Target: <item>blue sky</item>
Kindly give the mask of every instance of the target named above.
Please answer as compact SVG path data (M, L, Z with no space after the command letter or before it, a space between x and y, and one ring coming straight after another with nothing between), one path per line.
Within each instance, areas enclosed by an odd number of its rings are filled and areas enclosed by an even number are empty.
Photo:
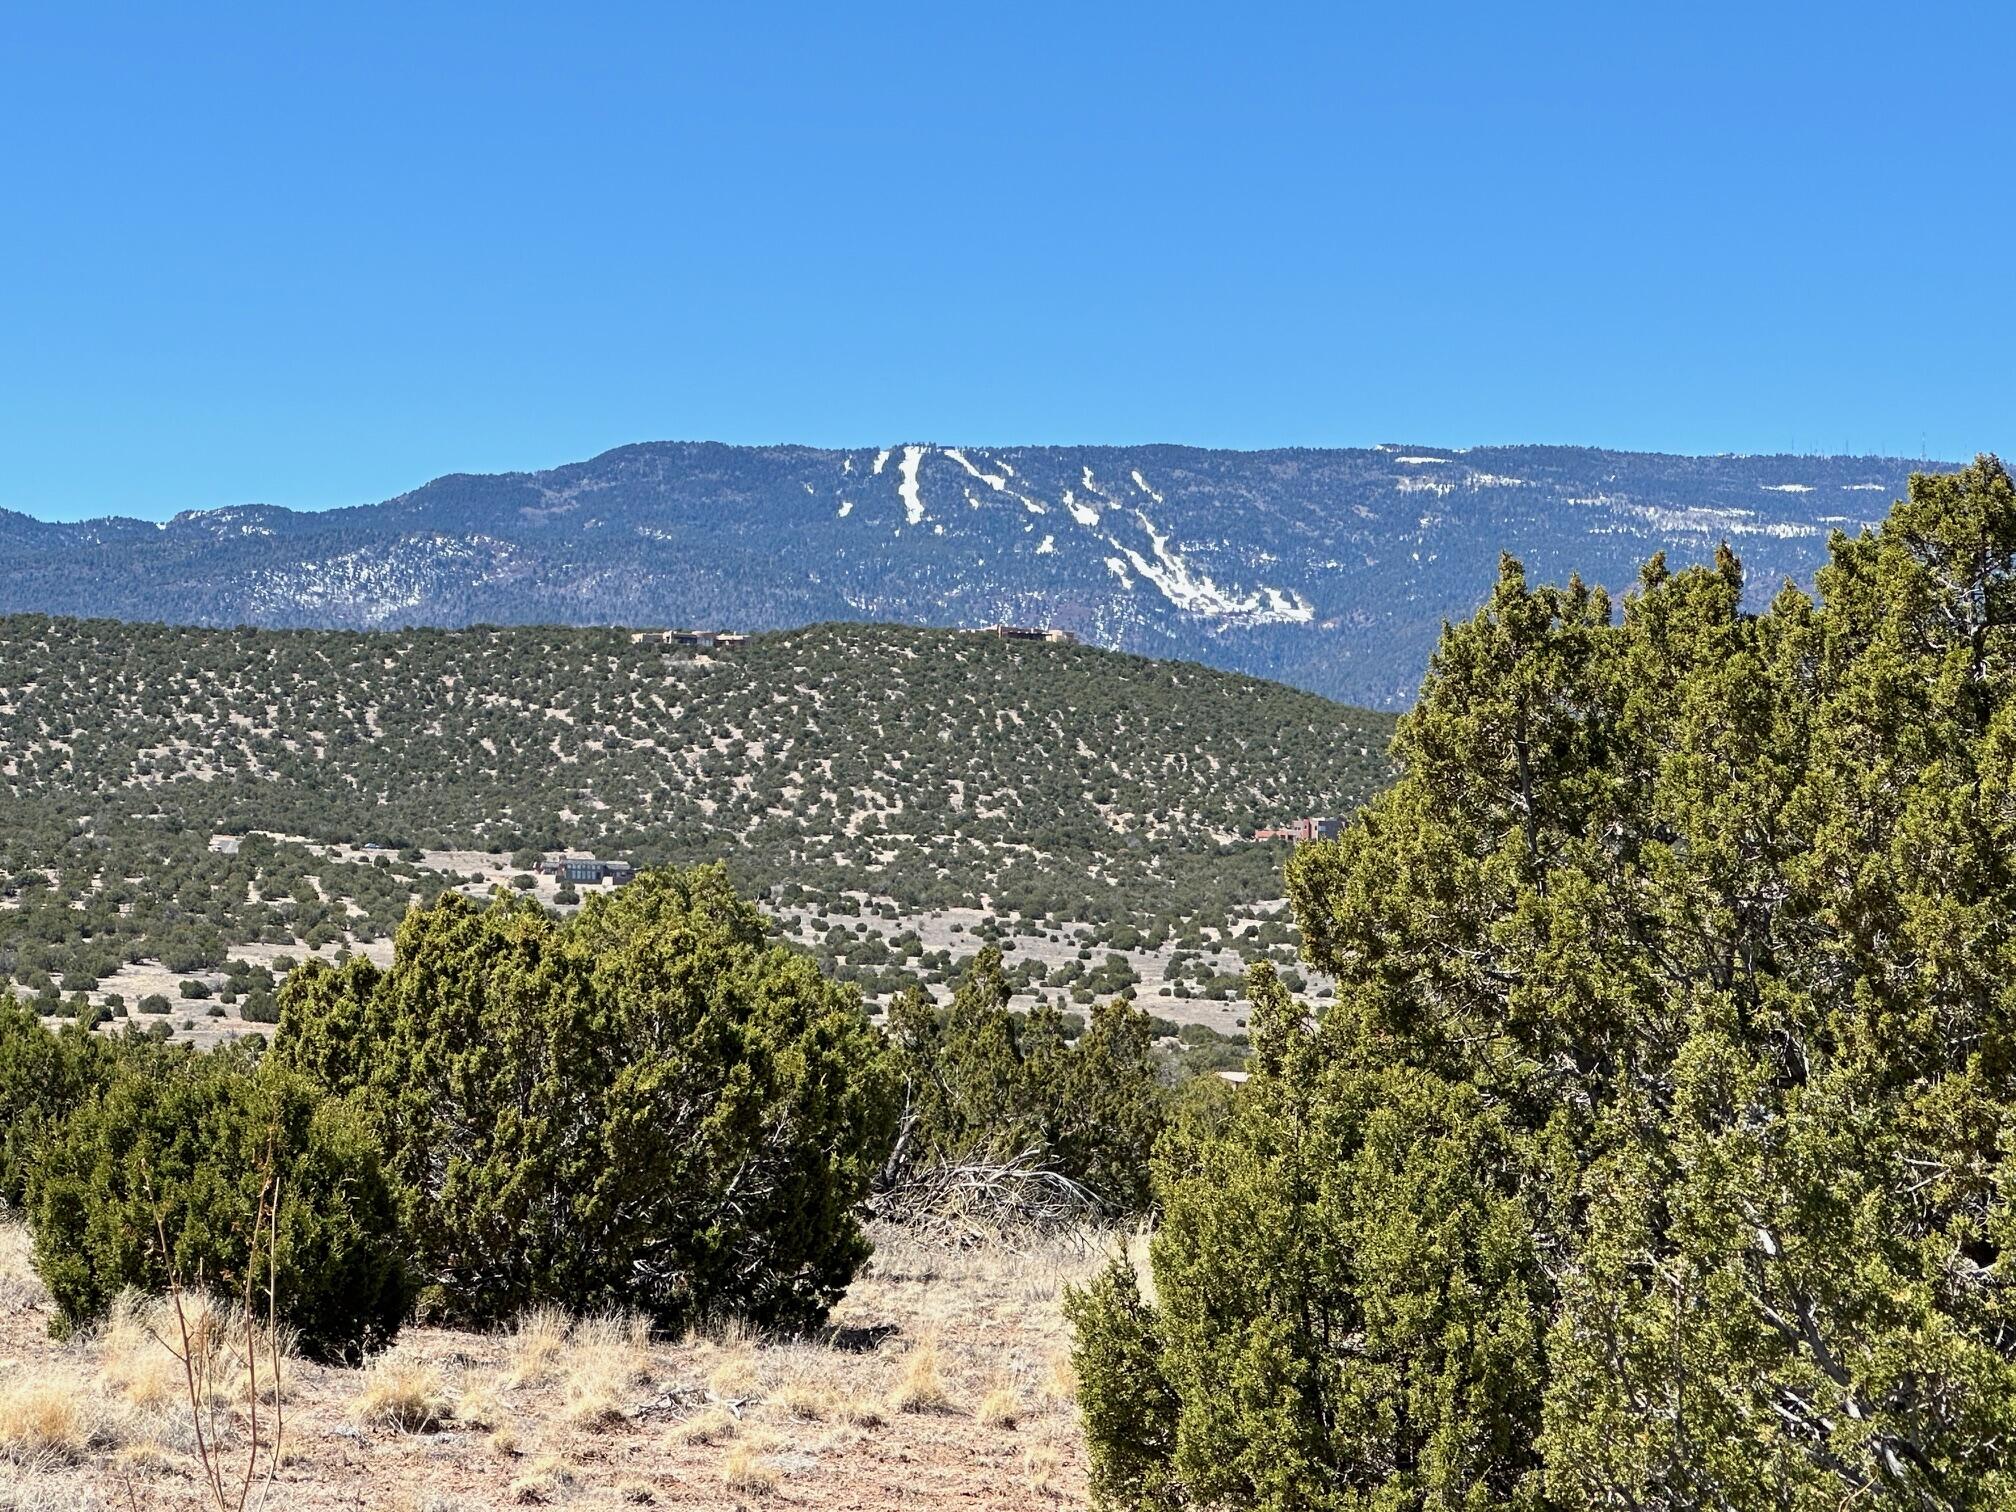
M1859 451L1956 456L2016 446L2016 226L2010 8L1869 6L735 6L100 6L77 2L0 11L0 505L55 519L265 501L305 508L380 499L447 471L542 467L656 437L847 444L1171 441L1230 446L1556 441L1678 451Z

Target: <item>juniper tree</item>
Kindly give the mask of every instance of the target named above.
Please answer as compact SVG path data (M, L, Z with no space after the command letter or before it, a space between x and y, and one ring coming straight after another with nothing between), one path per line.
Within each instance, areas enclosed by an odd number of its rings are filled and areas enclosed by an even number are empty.
M768 1325L799 1326L820 1318L869 1251L853 1210L887 1151L896 1105L886 1054L854 994L821 976L808 958L765 942L760 915L734 893L721 867L647 874L561 923L527 900L501 896L486 909L451 893L402 925L389 971L358 957L337 970L307 962L283 985L274 1057L362 1107L385 1145L429 1310L458 1320L495 1321L539 1300L576 1308L635 1306L669 1327L718 1310Z
M1097 1489L1112 1504L1301 1507L1977 1507L2015 1500L2016 1349L2010 1269L2016 1080L2016 492L2000 463L1985 457L1961 474L1919 478L1879 529L1833 540L1813 598L1789 586L1753 616L1735 556L1675 573L1655 558L1617 614L1597 589L1532 587L1511 560L1479 616L1447 630L1394 749L1403 776L1332 841L1298 850L1287 880L1310 962L1338 979L1335 1003L1317 1024L1260 980L1253 1081L1225 1118L1165 1146L1154 1181L1168 1215L1153 1244L1154 1307L1117 1274L1074 1302Z

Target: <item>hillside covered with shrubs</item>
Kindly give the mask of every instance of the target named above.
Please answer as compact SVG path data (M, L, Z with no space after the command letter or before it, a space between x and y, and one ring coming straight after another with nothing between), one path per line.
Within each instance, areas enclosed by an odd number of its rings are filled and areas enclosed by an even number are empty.
M1346 812L1384 782L1391 719L1250 678L1072 646L1007 642L991 636L846 624L757 637L735 651L701 655L624 631L531 628L369 633L222 631L18 616L0 619L0 794L13 808L0 845L0 968L23 983L108 976L120 957L155 956L177 970L223 963L227 940L388 936L411 901L435 890L413 866L421 848L519 854L572 848L659 866L726 858L739 886L825 908L870 893L912 910L984 905L995 914L1172 937L1279 894L1280 844L1252 844L1250 830L1297 814ZM386 846L375 866L325 861L253 833ZM218 832L252 836L238 857L205 852Z

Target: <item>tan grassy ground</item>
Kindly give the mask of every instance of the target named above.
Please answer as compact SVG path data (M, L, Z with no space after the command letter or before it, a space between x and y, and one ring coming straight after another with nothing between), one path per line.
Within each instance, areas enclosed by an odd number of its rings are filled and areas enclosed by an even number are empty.
M284 1369L285 1465L264 1505L273 1509L402 1509L413 1512L537 1505L569 1507L1049 1509L1084 1505L1084 1456L1072 1402L1061 1293L1098 1266L1112 1237L1086 1236L1015 1250L947 1251L883 1231L875 1259L842 1301L825 1336L800 1343L753 1339L731 1328L680 1341L652 1340L632 1320L533 1314L497 1335L409 1329L390 1353L360 1370L289 1362ZM0 1223L0 1512L164 1511L204 1506L182 1369L153 1330L177 1338L172 1314L143 1302L123 1310L90 1338L60 1345L47 1339L48 1301L28 1265L28 1239L19 1225ZM217 1389L205 1432L225 1440L234 1469L245 1453L241 1333L226 1327L213 1354Z

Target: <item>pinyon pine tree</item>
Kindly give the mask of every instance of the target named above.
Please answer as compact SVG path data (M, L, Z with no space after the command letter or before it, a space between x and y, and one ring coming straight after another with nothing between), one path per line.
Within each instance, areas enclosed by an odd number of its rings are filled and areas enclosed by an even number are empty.
M1763 614L1746 614L1736 558L1672 574L1655 557L1617 615L1600 589L1532 587L1509 558L1481 614L1448 630L1394 748L1404 774L1333 842L1299 849L1288 882L1312 963L1337 977L1336 1003L1315 1023L1264 974L1255 983L1253 1079L1223 1120L1164 1141L1154 1177L1167 1216L1152 1245L1153 1301L1119 1268L1072 1301L1096 1491L1107 1505L1293 1508L1967 1508L2016 1505L2016 1159L2016 488L1986 456L1959 474L1919 477L1880 529L1833 541L1814 598L1787 586Z

